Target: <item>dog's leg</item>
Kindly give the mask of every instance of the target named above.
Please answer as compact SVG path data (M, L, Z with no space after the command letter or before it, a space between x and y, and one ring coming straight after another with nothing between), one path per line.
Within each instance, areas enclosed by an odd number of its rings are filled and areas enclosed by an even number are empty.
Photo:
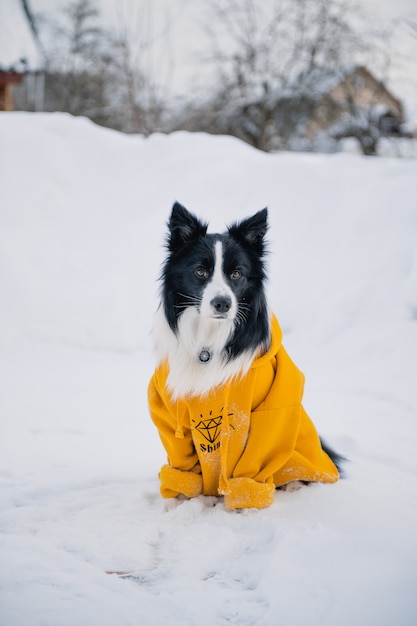
M293 492L300 490L303 486L307 484L306 482L295 480L279 487L280 490L285 491L290 493Z

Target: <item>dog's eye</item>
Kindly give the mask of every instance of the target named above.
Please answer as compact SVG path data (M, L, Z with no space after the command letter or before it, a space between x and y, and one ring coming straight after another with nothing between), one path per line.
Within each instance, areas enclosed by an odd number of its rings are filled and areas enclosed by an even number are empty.
M208 278L209 273L208 272L205 268L199 267L194 272L197 277L201 279L205 279Z
M236 280L240 279L242 275L240 271L236 269L232 271L230 275L230 279L235 280Z

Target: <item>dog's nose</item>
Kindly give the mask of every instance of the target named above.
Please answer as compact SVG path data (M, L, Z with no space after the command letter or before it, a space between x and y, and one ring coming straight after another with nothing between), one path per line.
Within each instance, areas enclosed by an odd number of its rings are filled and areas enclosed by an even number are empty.
M232 306L232 302L230 297L226 296L217 296L211 300L211 306L215 313L219 314L223 314L228 312Z

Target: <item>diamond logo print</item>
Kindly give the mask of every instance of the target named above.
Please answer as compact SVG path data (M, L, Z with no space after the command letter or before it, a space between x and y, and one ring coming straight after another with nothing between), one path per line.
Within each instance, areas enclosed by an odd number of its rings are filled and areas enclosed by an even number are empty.
M214 443L219 436L222 422L222 415L205 420L201 420L195 427L206 440L211 443Z

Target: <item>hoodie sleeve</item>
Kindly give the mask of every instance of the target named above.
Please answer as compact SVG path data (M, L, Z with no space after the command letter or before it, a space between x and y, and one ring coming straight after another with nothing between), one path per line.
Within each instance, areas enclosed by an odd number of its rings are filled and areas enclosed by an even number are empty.
M148 389L148 400L151 417L157 428L163 445L167 453L168 463L162 467L159 475L161 495L166 498L175 497L182 494L188 497L194 497L202 493L202 478L197 455L192 439L191 430L184 425L183 420L179 420L179 406L171 400L165 389L163 370L158 368L150 381Z

